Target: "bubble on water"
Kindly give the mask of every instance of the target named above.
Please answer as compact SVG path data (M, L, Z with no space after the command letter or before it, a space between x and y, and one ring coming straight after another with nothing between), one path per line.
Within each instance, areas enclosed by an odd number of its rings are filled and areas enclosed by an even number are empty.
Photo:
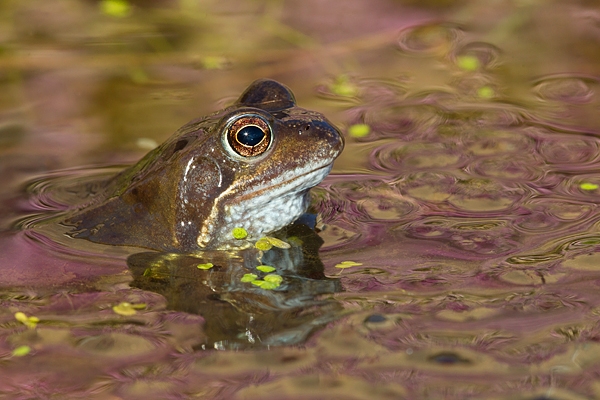
M79 349L95 357L103 357L115 359L121 359L125 360L131 357L149 356L153 354L157 351L157 346L149 340L139 335L117 332L101 334L95 336L88 336L77 345Z
M544 233L557 229L561 223L550 215L546 214L543 210L535 210L528 214L517 218L513 222L515 229L525 233L531 233L535 232Z
M369 125L372 130L371 134L365 139L370 141L391 136L396 137L400 136L406 140L410 140L414 137L421 138L429 132L433 132L443 121L443 114L439 108L428 104L396 104L391 104L371 107L360 111L362 116L362 122Z
M448 202L459 209L470 212L494 212L503 211L518 206L525 194L524 190L517 185L501 184L499 182L487 179L472 179L459 180L453 189L452 194L447 198Z
M405 171L413 171L421 169L451 169L461 167L464 163L464 157L462 153L453 146L443 143L428 143L419 142L415 143L403 144L392 143L382 146L374 150L370 157L370 163L375 169L399 173Z
M492 255L505 254L520 246L520 238L507 221L498 219L474 219L447 217L441 219L437 217L428 217L408 224L400 228L407 236L423 239L431 239L443 242L455 248L474 254L487 254Z
M567 169L575 168L580 171L587 165L598 161L600 154L600 148L597 140L590 138L574 137L571 135L552 135L546 137L538 143L538 152L547 164L552 164L554 168Z
M446 53L450 51L462 33L456 26L439 24L424 24L411 27L402 31L398 39L398 45L401 50L408 53L427 54Z
M473 161L467 168L468 172L473 172L483 177L488 177L503 180L533 182L542 178L543 170L538 167L539 161L532 155L528 155L522 156L510 154L504 154L497 156L480 158Z
M528 154L533 153L534 146L534 142L525 132L517 130L505 130L483 129L477 129L465 135L463 141L463 145L466 151L477 156L489 156L513 153Z
M401 192L406 195L424 201L436 203L445 201L450 197L458 179L453 175L436 172L423 172L408 175L402 178L397 184Z
M590 83L596 83L596 80L591 78L563 75L554 75L541 78L534 85L534 92L541 100L549 100L577 104L586 103L592 100L594 93L590 86Z
M590 204L570 202L566 201L554 202L550 201L550 205L548 207L547 212L554 217L560 220L567 221L574 221L578 220L583 219L589 215L592 211L595 206Z
M366 179L353 182L343 182L332 185L331 189L333 196L344 200L338 201L338 207L343 203L350 213L346 215L352 220L356 220L369 223L378 222L397 222L404 219L418 210L418 205L414 202L402 195L395 187L384 181L375 179Z

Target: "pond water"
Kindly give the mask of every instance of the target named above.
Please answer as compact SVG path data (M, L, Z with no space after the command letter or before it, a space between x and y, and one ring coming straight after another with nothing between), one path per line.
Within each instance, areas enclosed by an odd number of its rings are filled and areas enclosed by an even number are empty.
M595 1L444 1L376 0L232 1L155 0L151 1L9 0L0 5L0 397L14 399L77 398L95 399L182 398L233 399L600 399L600 6ZM347 146L327 179L312 191L311 213L300 223L276 235L292 244L292 249L252 250L185 255L163 254L137 248L101 245L70 237L59 222L61 212L101 189L103 179L138 159L188 121L230 105L253 79L273 78L292 88L300 106L323 113L343 131ZM240 279L261 263L274 266L284 280L280 287L267 291ZM208 261L217 266L209 271L195 267Z

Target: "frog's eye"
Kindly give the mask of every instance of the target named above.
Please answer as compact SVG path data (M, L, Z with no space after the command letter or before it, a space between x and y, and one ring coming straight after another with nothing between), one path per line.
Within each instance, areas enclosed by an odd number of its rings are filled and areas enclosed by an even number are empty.
M227 133L227 139L230 146L238 155L245 157L254 157L262 154L268 149L272 139L272 133L268 123L261 117L253 115L248 115L239 118L229 126Z

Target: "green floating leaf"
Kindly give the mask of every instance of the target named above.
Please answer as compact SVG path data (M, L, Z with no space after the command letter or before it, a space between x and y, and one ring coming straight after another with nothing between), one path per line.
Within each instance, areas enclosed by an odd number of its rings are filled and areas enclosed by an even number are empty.
M358 93L358 89L355 84L350 81L349 77L345 75L340 75L342 76L337 77L331 86L331 91L335 94L340 96L349 97L355 97Z
M261 280L256 280L251 282L253 283L251 284L258 286L263 289L267 290L271 290L276 288L281 285L277 283Z
M494 97L495 93L494 89L489 86L483 86L477 90L477 94L479 98L486 99L490 99Z
M117 314L124 316L131 316L136 314L137 313L136 309L142 309L146 307L146 304L141 303L139 304L133 304L126 302L121 302L121 303L117 305L112 307L113 311Z
M26 355L30 353L32 349L28 346L27 345L23 345L16 348L12 351L12 356L15 357L21 357Z
M352 261L344 261L335 265L335 268L338 268L343 269L352 267L356 266L360 266L364 264Z
M264 265L260 265L256 267L256 269L262 272L263 272L267 273L272 272L276 270L277 269L271 266Z
M456 63L458 67L464 70L469 71L475 71L479 69L480 67L480 62L478 58L474 56L470 55L465 55L461 56L456 57Z
M262 251L266 251L270 250L273 246L266 238L260 238L255 244L255 248Z
M131 7L128 1L124 0L102 0L100 3L100 8L101 12L108 16L117 17L125 17L129 15L131 11Z
M278 286L283 280L283 279L280 275L274 274L267 274L263 279L264 281L277 284Z
M218 70L222 69L226 66L227 62L227 61L224 57L218 56L207 56L202 59L202 65L205 69L214 70Z
M257 275L256 274L248 273L246 275L245 273L241 279L241 282L252 282L256 280L257 279Z
M232 230L232 234L235 239L241 240L247 238L248 234L246 230L242 227L237 227Z
M284 249L288 249L291 247L290 244L289 244L284 241L277 238L267 236L263 238L263 239L267 240L271 245L275 247Z
M354 124L349 127L348 132L351 137L357 138L361 138L367 136L371 131L371 127L367 124Z
M584 182L579 185L582 190L590 191L598 189L600 186L597 184L586 182Z
M36 327L38 322L39 322L39 318L38 318L34 316L30 316L28 317L25 313L21 312L16 312L14 315L15 319L20 322L27 326L28 328L33 329Z
M199 264L198 263L197 268L203 270L208 270L212 268L213 268L214 265L211 263L205 263L201 264Z

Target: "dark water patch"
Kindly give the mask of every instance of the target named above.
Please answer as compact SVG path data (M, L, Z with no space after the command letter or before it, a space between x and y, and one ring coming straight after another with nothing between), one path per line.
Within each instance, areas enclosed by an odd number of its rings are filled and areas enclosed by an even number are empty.
M448 218L431 217L409 224L401 228L408 236L428 240L435 240L471 254L484 255L496 255L509 254L521 245L520 235L513 231L506 220L496 219L485 219L468 221L463 218Z

